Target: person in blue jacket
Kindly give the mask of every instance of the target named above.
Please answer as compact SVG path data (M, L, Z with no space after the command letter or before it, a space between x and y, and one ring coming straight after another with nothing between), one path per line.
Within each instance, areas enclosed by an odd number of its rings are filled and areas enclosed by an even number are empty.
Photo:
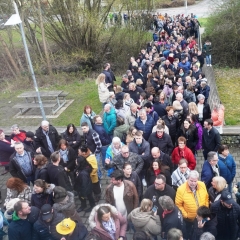
M136 120L134 126L137 130L139 130L143 131L143 136L145 140L148 140L151 133L152 133L152 129L155 125L154 119L149 115L148 116L145 109L141 109L139 112L139 116Z
M117 118L116 113L114 108L113 107L112 109L110 104L106 104L104 107L103 121L103 125L105 130L110 137L112 138L114 129L116 126Z
M236 174L236 164L233 157L229 152L229 149L227 145L221 145L218 150L218 155L219 163L224 163L219 165L220 169L220 176L222 176L226 181L228 185L228 190L231 194L232 192L232 183L234 178Z

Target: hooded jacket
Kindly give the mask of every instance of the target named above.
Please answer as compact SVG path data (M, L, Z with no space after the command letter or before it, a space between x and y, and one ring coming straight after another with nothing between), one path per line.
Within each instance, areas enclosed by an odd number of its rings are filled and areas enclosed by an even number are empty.
M148 159L150 155L150 146L149 142L144 139L142 139L142 141L141 145L138 145L135 140L135 138L133 141L129 143L129 151L137 154L141 156L141 157L144 161Z
M121 125L115 128L114 131L114 137L118 137L122 140L125 133L126 136L129 129L129 126L126 124L122 124L124 125ZM125 138L124 140L126 140Z
M140 211L140 207L139 207L135 209L128 215L128 220L130 220L133 224L135 228L136 231L144 231L152 235L156 235L160 234L161 230L161 224L160 219L158 215L154 216L152 215L152 211L146 212L142 212Z
M98 221L97 214L97 210L102 206L106 206L110 207L112 216L114 220L116 228L115 239L118 239L120 236L125 237L127 228L127 220L119 213L115 207L109 204L103 203L105 204L100 204L94 207L90 215L88 220L90 229L94 229L101 237L101 240L112 240L112 239L106 230L105 230L101 227L101 223Z
M104 113L103 118L103 122L104 128L108 135L109 133L109 135L113 134L114 129L116 126L116 121L117 119L115 111L113 108L111 108L109 113L105 112Z
M70 146L76 151L81 144L81 137L78 131L77 130L76 128L71 135L69 132L68 134L67 129L62 135L63 139L64 139L68 142L69 146ZM72 143L75 142L77 143Z
M39 168L38 166L35 170L34 176L34 180L41 179L48 183L49 181L49 179L47 169L47 164L44 165Z
M87 123L90 129L92 129L92 125L94 116L96 116L96 114L93 110L90 115L90 118L87 114L83 113L80 120L80 127L82 123L85 122Z

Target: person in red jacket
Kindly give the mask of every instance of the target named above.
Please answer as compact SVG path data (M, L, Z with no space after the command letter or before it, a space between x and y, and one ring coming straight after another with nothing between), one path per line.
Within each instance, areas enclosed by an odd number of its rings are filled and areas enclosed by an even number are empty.
M189 165L188 166L190 170L194 170L196 165L196 160L191 150L187 147L186 146L186 138L182 137L179 137L178 140L178 147L175 148L172 153L172 161L174 165L175 170L176 169L179 162L182 158L185 158L188 162Z

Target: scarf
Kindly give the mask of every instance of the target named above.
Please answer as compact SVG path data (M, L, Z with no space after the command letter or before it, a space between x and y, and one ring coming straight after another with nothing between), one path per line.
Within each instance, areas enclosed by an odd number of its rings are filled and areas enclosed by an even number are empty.
M68 150L67 149L65 150L60 149L59 151L60 155L63 160L64 163L67 163L69 159L68 158Z
M161 170L159 169L155 170L153 170L156 177L159 173L160 175Z
M43 133L46 137L47 142L49 151L52 153L54 152L54 150L50 139L48 133L49 135L49 132L45 132L43 129Z
M169 214L174 210L164 210L162 215L163 217L163 218L168 214Z
M113 144L112 143L112 148L113 156L119 155L121 152L121 147L118 149L114 148Z
M105 222L106 221L102 221L103 228L105 229L113 240L115 240L116 227L115 224L114 220L111 218L110 217L109 221Z

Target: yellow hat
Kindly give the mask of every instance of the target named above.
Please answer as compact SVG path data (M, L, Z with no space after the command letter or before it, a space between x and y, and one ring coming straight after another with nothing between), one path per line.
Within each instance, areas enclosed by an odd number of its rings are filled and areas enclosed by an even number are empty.
M67 219L64 219L59 223L56 225L56 230L59 234L66 235L67 235L73 232L75 228L76 224L76 223L69 218L65 218Z

